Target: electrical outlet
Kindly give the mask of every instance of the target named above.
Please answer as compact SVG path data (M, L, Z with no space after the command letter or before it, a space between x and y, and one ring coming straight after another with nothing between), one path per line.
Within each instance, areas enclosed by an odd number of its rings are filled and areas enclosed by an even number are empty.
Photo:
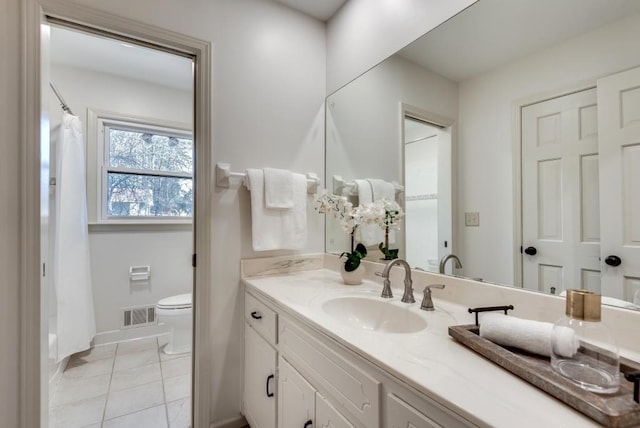
M470 227L478 227L479 225L479 212L466 212L465 215L465 226Z

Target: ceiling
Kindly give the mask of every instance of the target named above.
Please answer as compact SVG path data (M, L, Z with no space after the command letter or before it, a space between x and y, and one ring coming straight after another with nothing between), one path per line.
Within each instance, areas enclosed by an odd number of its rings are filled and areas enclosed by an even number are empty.
M322 21L326 21L333 16L336 12L348 0L273 0L279 3L284 4L294 9L304 13Z
M59 27L51 26L50 47L50 59L52 64L59 64L92 70L98 72L144 81L188 91L192 90L193 80L192 61L188 58L140 46Z
M482 0L400 51L399 55L454 81L461 81L562 42L631 14L640 12L640 0L508 0Z

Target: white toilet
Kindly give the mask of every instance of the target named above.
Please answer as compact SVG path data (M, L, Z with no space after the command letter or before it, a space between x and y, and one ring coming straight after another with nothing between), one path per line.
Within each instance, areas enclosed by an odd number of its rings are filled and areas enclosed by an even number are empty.
M188 293L169 297L160 300L156 306L156 314L158 322L169 326L171 329L169 341L163 351L168 355L187 353L191 351L192 345L192 294Z

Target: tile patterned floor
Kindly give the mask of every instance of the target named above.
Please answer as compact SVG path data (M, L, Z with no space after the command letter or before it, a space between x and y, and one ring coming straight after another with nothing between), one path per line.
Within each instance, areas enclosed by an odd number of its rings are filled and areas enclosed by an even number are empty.
M73 355L68 366L55 385L49 408L50 428L189 428L190 419L191 353L172 356L166 355L161 351L167 340L167 335L108 345L97 346L88 351Z

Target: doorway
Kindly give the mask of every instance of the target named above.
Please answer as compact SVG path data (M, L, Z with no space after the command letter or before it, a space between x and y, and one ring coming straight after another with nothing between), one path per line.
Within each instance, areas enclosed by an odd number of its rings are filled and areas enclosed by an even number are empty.
M177 329L174 313L183 312L181 323L191 327L193 228L193 59L56 25L49 27L48 62L43 61L43 74L49 74L50 163L48 256L42 262L48 266L43 293L48 293L47 305L43 307L43 319L48 319L49 355L49 426L83 426L93 424L135 424L139 426L191 426L191 328ZM82 141L70 141L59 129L68 129L70 119L75 121ZM88 221L79 240L75 214L81 210ZM73 207L68 195L83 193L82 202ZM180 298L184 299L173 306L165 308L167 300ZM69 189L70 185L87 181L83 189ZM77 144L80 152L70 153L71 144ZM88 256L84 265L79 261L81 255Z
M407 261L413 266L428 271L438 272L440 258L452 252L451 244L452 236L451 227L452 223L451 190L451 128L436 124L414 114L405 114L403 120L403 133L405 200L406 231L405 240Z
M192 427L209 426L210 388L209 380L210 360L206 352L209 334L209 288L198 284L209 284L211 275L206 266L198 267L195 262L196 253L206 259L211 258L211 228L207 221L198 220L210 218L211 96L210 63L211 43L194 38L80 6L68 7L60 3L36 0L29 0L25 9L25 42L23 46L25 85L21 151L25 162L22 171L23 189L21 232L24 244L21 256L22 287L21 336L22 362L20 370L21 386L20 414L23 426L47 426L48 389L46 380L48 350L46 321L40 312L48 303L46 289L43 279L44 267L41 262L46 254L47 243L40 234L48 221L47 200L41 201L40 195L48 195L49 185L46 175L41 173L41 167L48 168L48 164L40 165L48 148L48 112L46 108L49 86L41 68L41 56L46 55L47 44L41 39L46 36L45 24L55 24L109 37L118 40L155 47L161 50L194 58L193 74L194 82L193 135L195 148L193 194L194 205L192 274L193 278L193 328L194 334L192 368Z

